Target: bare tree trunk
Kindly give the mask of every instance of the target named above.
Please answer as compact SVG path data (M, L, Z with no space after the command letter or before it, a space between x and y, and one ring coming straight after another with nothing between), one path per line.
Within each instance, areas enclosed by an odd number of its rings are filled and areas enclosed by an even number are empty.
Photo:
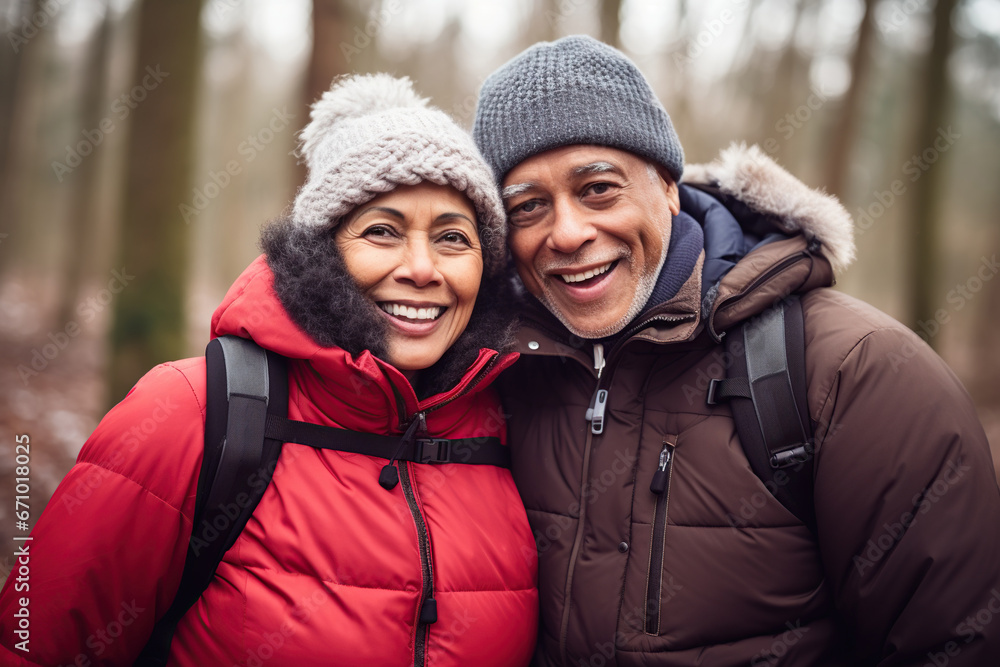
M622 0L601 0L600 9L600 17L601 29L600 36L602 41L615 47L620 48L621 44L620 39L621 17Z
M872 44L875 33L875 0L865 0L865 8L851 62L851 80L842 102L837 124L831 135L830 153L827 162L827 172L825 183L828 192L843 199L850 169L850 159L858 122L862 112L863 102L862 92L870 69Z
M43 54L49 36L36 34L30 38L25 36L25 25L35 28L36 33L44 30L30 24L31 17L40 11L41 0L23 0L18 17L18 23L6 34L8 44L2 45L3 56L0 65L2 88L0 92L0 221L0 272L8 272L13 265L24 261L23 254L14 252L16 247L25 248L22 232L27 228L25 221L28 204L25 196L31 159L34 149L30 144L34 136L39 112L38 108ZM19 23L27 18L28 24Z
M537 0L533 11L528 13L527 24L521 32L528 38L526 46L542 41L552 41L558 38L561 24L565 18L559 7L558 0Z
M787 119L780 141L781 148L778 152L781 162L794 173L800 174L803 161L803 132L799 131L802 126L794 116L798 108L805 102L809 95L808 70L802 56L794 43L803 23L806 11L811 8L815 0L797 0L795 10L795 17L789 39L782 52L770 87L768 119L768 127L777 128L780 119ZM795 123L787 120L790 115Z
M72 190L70 212L67 228L68 238L66 257L62 263L63 271L59 305L57 309L58 324L61 328L75 317L74 307L90 277L92 251L97 222L97 203L99 196L99 177L102 163L96 156L65 177L71 180ZM80 116L83 129L89 131L99 127L103 114L107 111L105 98L107 59L111 34L111 8L106 0L103 5L104 15L88 49L83 71L83 96Z
M947 63L953 42L952 17L957 0L938 0L934 10L934 29L932 46L924 67L922 104L918 106L922 113L915 145L915 161L927 167L919 186L915 190L913 215L912 252L909 263L910 304L911 324L915 329L920 323L932 320L937 309L934 296L941 274L938 250L940 246L937 228L942 189L946 174L942 163L947 155L934 147L942 132L952 93L947 70ZM929 343L934 347L938 341L930 336ZM929 159L931 151L935 156L933 162Z
M373 48L374 37L365 33L359 14L351 8L346 0L313 0L313 45L306 78L303 113L296 115L305 126L309 119L308 109L310 105L329 89L334 78L352 71L352 62L359 58L367 49ZM305 181L307 173L305 164L298 164L294 181L299 185Z
M115 306L111 338L110 396L113 402L121 399L138 378L154 365L183 355L185 348L184 306L188 272L188 241L190 232L179 207L191 200L190 179L193 157L195 97L200 59L200 26L201 0L144 0L140 9L138 43L132 81L137 84L128 95L135 108L130 111L131 128L126 156L126 183L116 280L111 284L120 291L113 297Z

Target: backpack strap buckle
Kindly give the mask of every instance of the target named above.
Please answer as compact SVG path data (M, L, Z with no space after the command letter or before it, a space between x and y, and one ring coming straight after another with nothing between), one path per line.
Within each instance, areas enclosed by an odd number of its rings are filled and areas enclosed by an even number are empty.
M774 452L770 458L770 464L773 469L783 468L808 462L812 457L814 449L812 443L805 442L786 449Z
M426 438L417 438L414 442L414 460L419 463L447 463L451 462L451 443L448 439Z

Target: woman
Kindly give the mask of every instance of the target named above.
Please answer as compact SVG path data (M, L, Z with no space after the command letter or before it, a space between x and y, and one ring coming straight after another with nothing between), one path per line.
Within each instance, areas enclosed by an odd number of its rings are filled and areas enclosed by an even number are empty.
M236 281L212 319L212 336L237 335L288 358L288 418L336 428L399 436L412 425L436 438L504 437L502 412L490 382L515 359L506 349L509 327L496 306L504 248L504 214L490 174L466 133L413 92L407 81L380 75L342 79L317 103L301 139L309 174L289 217L264 228L263 254ZM285 443L272 479L246 527L219 565L209 586L179 623L170 648L171 665L524 665L530 660L537 624L534 541L508 469L489 465L423 464ZM0 598L5 664L132 664L177 591L190 534L204 439L205 361L199 358L163 364L149 372L101 422L37 523L31 548L31 642L27 653L12 648L19 640L8 623L18 603L11 576ZM391 466L399 481L380 484L380 476Z

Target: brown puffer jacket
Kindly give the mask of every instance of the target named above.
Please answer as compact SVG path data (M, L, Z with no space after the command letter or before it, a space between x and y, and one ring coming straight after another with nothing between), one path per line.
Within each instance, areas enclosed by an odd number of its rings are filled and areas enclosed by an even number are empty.
M537 306L526 314L519 342L522 360L501 379L517 482L538 544L541 613L537 664L576 666L881 665L1000 666L1000 499L986 438L967 393L947 366L909 329L866 304L827 287L854 255L850 217L832 198L807 188L757 150L729 149L716 164L686 169L686 181L711 185L748 234L779 230L784 235L745 254L706 297L702 284L703 258L677 296L645 313L610 351L599 381L594 367L591 342L570 336L555 318ZM750 469L727 405L706 405L707 379L724 377L722 333L792 292L802 293L809 411L814 423L817 452L813 460L818 539L777 501ZM665 511L658 512L650 484L665 442L675 447ZM598 385L610 391L603 434L594 436L584 416Z

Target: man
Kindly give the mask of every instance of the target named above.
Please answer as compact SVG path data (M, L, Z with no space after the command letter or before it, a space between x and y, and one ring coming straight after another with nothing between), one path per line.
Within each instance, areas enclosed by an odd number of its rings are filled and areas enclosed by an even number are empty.
M577 36L532 46L490 76L482 90L473 133L503 190L509 225L509 247L526 294L518 345L523 358L503 379L517 483L537 540L542 621L536 662L545 665L1000 665L1000 499L986 438L967 394L947 366L908 329L865 303L827 288L853 258L852 222L834 198L805 187L757 149L730 148L712 165L684 168L682 149L667 114L634 64L619 52L590 38ZM773 496L751 468L727 402L705 400L709 380L727 377L724 337L791 294L800 294L804 321L806 398L814 435L812 454L803 464L813 485L815 532Z

